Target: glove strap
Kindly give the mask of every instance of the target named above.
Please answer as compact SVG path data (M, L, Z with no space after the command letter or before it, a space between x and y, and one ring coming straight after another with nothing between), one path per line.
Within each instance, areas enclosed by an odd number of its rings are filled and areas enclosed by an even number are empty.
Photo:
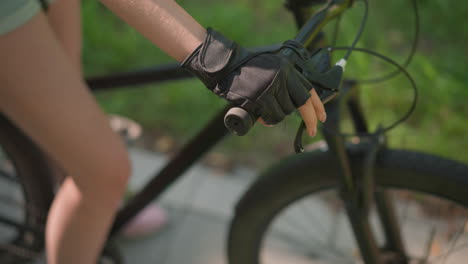
M231 40L228 39L218 32L209 27L207 30L207 34L203 43L192 52L181 64L182 67L196 76L211 90L213 90L217 83L223 78L226 73L226 69L234 54L236 52L237 44Z

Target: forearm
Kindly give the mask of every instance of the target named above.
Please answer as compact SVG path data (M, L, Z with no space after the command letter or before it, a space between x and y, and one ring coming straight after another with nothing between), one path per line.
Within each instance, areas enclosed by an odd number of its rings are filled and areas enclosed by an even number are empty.
M203 42L206 32L204 28L173 0L100 0L105 5L117 15L159 47L165 52L180 62L186 57L198 46Z

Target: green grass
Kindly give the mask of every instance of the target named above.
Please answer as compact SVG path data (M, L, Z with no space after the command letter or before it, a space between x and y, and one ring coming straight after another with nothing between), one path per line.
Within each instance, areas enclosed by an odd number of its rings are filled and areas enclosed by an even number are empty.
M468 162L468 141L466 137L468 130L468 107L466 103L468 96L466 67L468 31L463 25L464 10L468 10L468 4L452 1L419 1L421 18L421 42L409 70L419 86L420 98L416 110L409 120L389 133L390 146L420 150ZM131 117L144 125L147 130L172 135L182 141L193 134L226 103L210 93L198 80L188 80L148 86L140 89L124 89L116 92L99 94L98 99L105 110ZM128 70L173 60L108 11L97 1L84 0L82 13L84 22L84 61L86 76ZM243 45L250 46L281 42L294 36L295 28L293 19L282 7L282 1L266 1L228 0L222 1L204 0L190 1L177 1L204 26L211 26ZM413 32L412 17L409 1L396 0L392 1L372 1L369 20L364 35L358 46L371 48L402 62L408 53ZM299 118L295 114L273 129L257 126L246 138L230 137L216 150L229 153L237 160L262 166L292 151L292 142ZM374 128L378 123L389 124L404 113L411 103L411 90L408 82L400 76L386 83L362 87L362 99ZM349 59L346 75L362 79L380 76L393 68L367 56L356 52ZM358 2L355 7L344 15L338 41L339 45L349 45L358 29L363 9ZM333 29L331 24L326 30Z

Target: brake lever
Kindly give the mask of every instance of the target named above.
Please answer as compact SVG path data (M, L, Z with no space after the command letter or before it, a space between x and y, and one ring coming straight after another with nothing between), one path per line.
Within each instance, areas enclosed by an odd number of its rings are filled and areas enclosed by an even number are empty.
M338 93L342 82L344 69L346 63L343 59L339 61L335 65L330 67L330 62L331 58L329 49L319 49L311 56L306 65L295 65L313 85L322 103L325 104L335 97ZM296 153L300 153L304 152L302 141L303 133L305 129L305 123L302 121L297 131L294 143L294 149Z

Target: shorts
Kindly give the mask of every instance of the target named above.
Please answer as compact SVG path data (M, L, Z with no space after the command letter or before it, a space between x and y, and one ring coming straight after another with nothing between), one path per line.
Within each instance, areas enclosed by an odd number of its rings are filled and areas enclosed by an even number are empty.
M0 35L3 35L19 27L27 22L39 12L43 9L39 0L0 0ZM45 0L46 4L50 4L55 0Z

